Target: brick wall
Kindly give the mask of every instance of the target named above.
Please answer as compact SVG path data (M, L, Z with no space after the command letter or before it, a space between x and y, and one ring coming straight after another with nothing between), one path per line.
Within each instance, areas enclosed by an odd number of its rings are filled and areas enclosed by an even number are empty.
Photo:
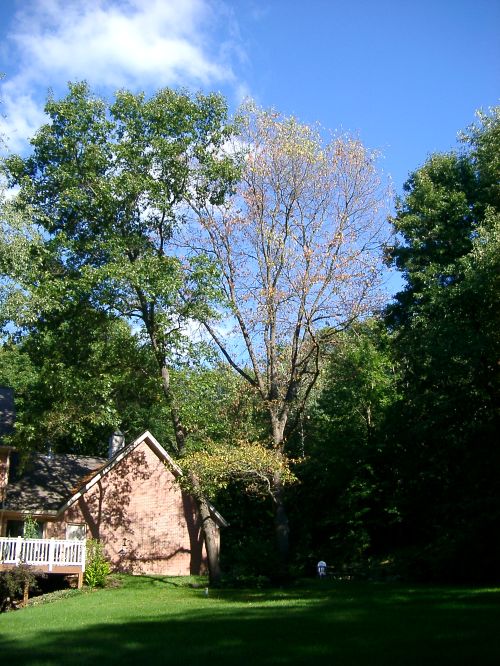
M66 538L66 525L86 522L87 536L101 539L107 556L116 570L137 574L159 574L180 575L197 574L204 569L204 553L200 528L192 499L181 492L173 474L144 440L140 445L114 467L75 504L67 510L60 521L47 525L47 537Z

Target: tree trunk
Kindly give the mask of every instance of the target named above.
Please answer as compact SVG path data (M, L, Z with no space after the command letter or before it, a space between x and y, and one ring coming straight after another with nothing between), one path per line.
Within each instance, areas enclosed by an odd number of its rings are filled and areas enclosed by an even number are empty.
M273 478L274 514L275 541L282 574L286 574L288 568L289 550L289 524L288 517L284 501L284 490L281 475L277 472ZM271 420L274 446L276 450L283 454L284 446L284 433L287 419L286 414L280 418L275 413L271 412Z
M189 477L192 486L195 490L194 497L201 520L201 527L204 539L208 563L210 585L217 585L220 581L221 576L220 561L220 552L218 528L211 514L208 501L204 498L198 479L190 473ZM161 371L162 381L164 394L170 407L171 418L174 429L176 444L178 453L181 455L185 448L186 438L186 432L182 424L174 399L170 385L170 374L168 368L162 363Z
M220 561L220 543L217 525L211 515L209 505L206 499L202 496L197 498L198 509L200 514L202 527L207 555L209 574L209 580L211 585L216 586L220 583L221 576ZM191 481L199 487L198 480L191 474Z
M283 486L279 475L275 475L273 482L273 490L275 502L274 511L274 519L276 546L281 566L285 572L288 566L289 550L289 525L287 513L284 502L283 493Z
M182 424L170 385L170 373L168 368L164 363L160 363L161 369L162 385L164 394L170 410L171 419L174 430L175 441L178 455L182 454L185 448L186 432Z

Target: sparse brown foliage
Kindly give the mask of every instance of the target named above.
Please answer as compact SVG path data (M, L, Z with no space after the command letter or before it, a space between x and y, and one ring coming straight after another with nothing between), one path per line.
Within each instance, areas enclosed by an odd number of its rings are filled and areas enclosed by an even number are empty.
M232 199L221 206L200 203L195 209L205 249L215 258L219 267L233 331L225 338L213 321L204 321L205 326L223 355L233 368L253 386L268 413L274 449L282 456L286 456L285 431L292 409L300 413L318 377L323 348L339 332L374 309L381 272L382 213L386 195L376 165L376 154L366 149L359 139L347 135L337 136L325 143L319 130L273 112L260 110L250 104L243 112L240 141L245 153L245 164L241 181ZM282 480L278 469L274 478L275 496L279 498Z

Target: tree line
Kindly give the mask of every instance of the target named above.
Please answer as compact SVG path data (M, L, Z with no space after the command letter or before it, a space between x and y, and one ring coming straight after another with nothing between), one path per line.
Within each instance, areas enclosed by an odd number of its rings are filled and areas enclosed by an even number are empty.
M223 569L235 575L286 575L292 570L308 571L320 555L341 567L426 578L490 576L497 553L498 484L494 478L498 413L498 290L499 111L484 114L463 134L461 150L432 157L410 177L389 221L395 235L387 235L387 191L377 166L377 156L352 135L334 135L248 103L231 119L221 96L162 90L149 97L120 90L111 102L96 96L85 83L76 83L63 99L47 101L48 122L32 138L29 156L8 155L2 166L6 188L16 188L2 202L0 313L4 334L0 357L0 381L16 389L17 427L12 440L25 448L100 454L112 429L119 427L129 438L148 428L163 442L185 470L183 483L195 495L204 525L212 581L222 576L208 501L215 501L232 525L224 536ZM406 286L387 306L380 289L384 261L402 271Z

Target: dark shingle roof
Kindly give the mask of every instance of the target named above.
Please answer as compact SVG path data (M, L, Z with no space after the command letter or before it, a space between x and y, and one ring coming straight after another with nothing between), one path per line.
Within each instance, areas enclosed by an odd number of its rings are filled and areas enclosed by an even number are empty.
M73 493L80 487L86 478L106 463L106 459L94 457L85 457L67 454L50 455L32 454L20 474L16 473L14 477L8 482L4 503L0 508L16 511L55 511L70 498ZM12 459L13 468L17 467Z

